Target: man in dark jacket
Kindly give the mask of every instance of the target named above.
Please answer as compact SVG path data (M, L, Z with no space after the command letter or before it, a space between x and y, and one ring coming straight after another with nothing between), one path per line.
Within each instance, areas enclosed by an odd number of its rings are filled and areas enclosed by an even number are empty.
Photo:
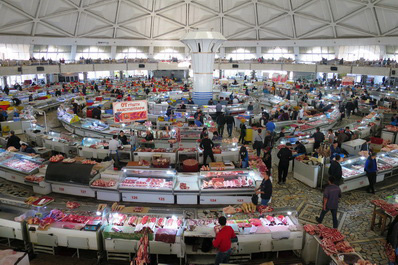
M348 101L346 105L346 108L347 118L351 118L350 117L351 112L355 109L355 106L353 102L352 101Z
M292 151L290 150L291 146L291 144L287 142L286 147L284 147L278 152L277 157L279 158L278 173L278 184L285 183L288 172L290 161L291 159L292 161Z
M224 129L226 121L226 119L223 113L220 113L220 114L217 119L216 122L218 126L218 132L221 137L223 137Z
M341 155L336 155L333 161L332 159L331 162L328 173L329 173L329 176L333 177L335 181L333 182L337 185L339 185L341 184L342 176L342 168L340 164L340 163L342 160L343 159L339 156Z
M306 148L301 142L297 141L296 144L295 150L298 154L302 155L300 154L305 154L307 153Z
M92 117L95 119L101 120L101 108L99 107L95 107L92 111Z
M229 138L230 137L232 137L232 131L235 124L235 121L233 116L229 115L228 114L225 118L227 126L227 130Z
M21 143L20 153L21 152L31 154L35 154L36 152L33 148L27 145L27 143L23 143L25 142Z
M20 139L18 136L16 136L14 131L10 131L10 136L7 141L7 145L6 147L8 148L12 146L13 147L17 149L18 150L19 150L21 146L20 143L21 140Z
M319 148L321 143L325 140L325 137L323 133L321 131L320 133L320 128L318 127L317 126L316 131L312 136L314 139L314 150Z
M213 151L214 143L209 139L207 133L202 140L201 139L200 148L203 149L203 165L206 165L208 155L211 158L212 162L215 162L214 155L213 156Z
M329 210L331 211L333 220L333 228L337 229L338 227L337 211L338 207L339 200L341 197L341 190L338 185L338 184L335 183L335 179L333 177L329 177L329 181L328 183L329 185L325 188L324 193L323 200L322 211L319 218L317 217L316 216L316 221L320 224L321 224L324 218L324 217Z

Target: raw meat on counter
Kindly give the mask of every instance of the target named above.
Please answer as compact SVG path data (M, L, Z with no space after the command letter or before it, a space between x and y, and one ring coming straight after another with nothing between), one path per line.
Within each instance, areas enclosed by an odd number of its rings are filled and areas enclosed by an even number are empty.
M166 179L158 178L132 178L126 177L121 184L122 187L126 187L145 188L160 188L171 189L173 186L173 181L167 181Z
M118 183L114 180L110 180L100 179L96 179L98 180L94 180L91 184L91 186L100 187L113 187Z
M189 185L187 183L181 182L180 185L179 184L181 190L186 190L190 189Z
M63 159L62 162L65 163L71 164L72 163L76 162L76 160L72 158L65 158L67 159Z
M40 167L39 165L31 161L23 159L24 160L16 159L10 159L3 162L3 165L9 168L15 169L24 172L30 172Z
M80 204L77 202L73 202L69 201L66 203L66 207L69 209L74 209L80 207Z
M381 163L379 163L378 161L377 166L378 171L382 171L391 169L393 166L389 164Z
M40 182L44 180L44 177L43 176L27 175L29 176L25 176L25 180L27 181L34 182Z
M391 204L383 200L374 200L370 202L374 203L373 204L381 208L387 213L394 217L398 215L398 207L393 204Z
M380 150L383 152L389 152L395 150L397 150L398 149L398 145L396 144L390 144L386 146L385 146ZM383 159L384 161L384 156Z
M217 177L215 177L209 180L210 181L203 180L202 187L203 189L207 189L211 188L215 189L230 188L239 188L252 187L253 185L253 180L250 178L245 177L247 176L242 176L235 179L228 180L223 178Z
M345 178L351 177L362 174L360 171L347 169L348 168L343 167L342 169L342 173Z
M63 160L64 158L64 156L59 154L60 155L55 155L50 158L49 161L52 162L59 162Z
M87 159L85 160L84 160L80 163L85 164L94 165L99 164L97 162L92 160Z

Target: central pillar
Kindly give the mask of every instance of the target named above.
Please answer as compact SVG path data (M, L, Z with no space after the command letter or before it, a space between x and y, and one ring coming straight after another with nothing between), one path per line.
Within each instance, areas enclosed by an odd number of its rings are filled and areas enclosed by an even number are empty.
M180 41L189 47L191 53L193 74L193 93L192 95L194 103L200 105L206 105L213 96L213 75L215 54L221 45L226 39L219 32L207 31L190 31Z

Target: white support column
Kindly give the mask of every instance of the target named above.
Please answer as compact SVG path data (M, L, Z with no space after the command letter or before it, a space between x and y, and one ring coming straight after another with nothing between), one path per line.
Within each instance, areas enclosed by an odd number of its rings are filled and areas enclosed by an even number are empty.
M149 45L148 56L149 59L153 59L154 57L154 46L151 45L150 47Z
M71 45L71 50L70 59L71 61L75 61L76 57L77 47L77 45L73 44L75 45Z
M379 45L380 47L380 54L379 59L384 59L386 55L386 45Z
M335 50L335 58L339 58L340 60L339 55L340 46L334 46Z
M33 57L33 53L34 45L32 44L30 44L29 49L29 57L32 58Z
M262 53L261 48L263 47L257 46L256 47L256 57L259 58L262 56Z
M193 31L188 33L180 40L190 48L193 74L193 100L195 104L203 105L207 104L208 100L213 97L213 74L215 54L221 45L226 39L219 32L205 31Z
M222 47L219 49L220 51L219 50L220 58L225 59L225 55L226 57L225 52L225 47Z
M110 53L111 59L115 59L116 57L116 45L112 45L114 46L111 46L111 55Z
M295 61L298 62L300 62L301 58L300 57L299 47L297 46L295 46L293 47L294 51Z

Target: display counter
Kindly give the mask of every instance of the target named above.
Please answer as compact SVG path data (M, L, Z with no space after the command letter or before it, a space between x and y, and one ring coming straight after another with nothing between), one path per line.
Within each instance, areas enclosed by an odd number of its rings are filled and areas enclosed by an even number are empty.
M293 177L298 180L313 188L317 188L322 172L322 165L314 165L306 163L302 161L295 160L294 163L294 172Z

